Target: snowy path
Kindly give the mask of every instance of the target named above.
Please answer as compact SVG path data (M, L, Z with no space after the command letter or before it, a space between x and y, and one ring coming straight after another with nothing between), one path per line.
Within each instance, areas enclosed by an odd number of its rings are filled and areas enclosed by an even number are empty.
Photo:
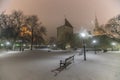
M71 65L65 70L60 73L55 77L53 73L51 71L59 66L59 60L63 59L71 55L72 55L72 53L68 53L52 52L39 51L35 51L29 52L31 51L25 51L27 52L19 53L7 54L3 56L0 56L0 80L120 80L120 76L119 78L120 72L120 56L119 52L117 53L112 54L112 52L106 53L100 53L95 55L93 52L88 52L87 55L87 61L83 61L83 56L76 55L75 58L75 63L74 63Z

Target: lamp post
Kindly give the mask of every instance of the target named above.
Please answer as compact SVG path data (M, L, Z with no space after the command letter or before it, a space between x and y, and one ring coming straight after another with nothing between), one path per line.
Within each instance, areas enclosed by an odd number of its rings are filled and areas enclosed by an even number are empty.
M113 49L116 44L115 42L110 43L112 44L112 52L113 50Z
M95 40L94 39L92 43L94 44L94 48L95 54L97 54L96 51L96 46L95 45L97 41Z
M80 34L83 39L83 43L84 55L84 61L86 61L86 52L85 47L86 49L85 44L84 38L86 37L86 34L84 33L80 33Z
M19 40L20 47L20 51L22 51L22 40Z
M6 46L7 50L7 52L10 44L10 43L11 42L6 42Z

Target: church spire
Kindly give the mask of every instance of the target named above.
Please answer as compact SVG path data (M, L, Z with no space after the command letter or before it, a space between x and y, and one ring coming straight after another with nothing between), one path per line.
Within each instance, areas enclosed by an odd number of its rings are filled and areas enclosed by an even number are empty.
M98 20L96 14L95 16L95 28L98 28L99 26Z
M72 27L73 29L73 27L67 19L66 17L65 20L65 26Z
M93 32L94 36L102 35L106 34L103 28L99 26L98 20L96 16L95 17L95 21L94 25L95 23L94 31Z

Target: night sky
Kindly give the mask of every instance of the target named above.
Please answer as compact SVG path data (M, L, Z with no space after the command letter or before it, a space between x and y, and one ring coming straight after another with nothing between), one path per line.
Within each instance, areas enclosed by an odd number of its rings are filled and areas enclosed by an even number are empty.
M26 15L35 14L39 16L40 20L46 27L49 35L47 36L55 36L56 31L56 27L60 26L60 25L64 24L64 18L66 17L71 23L74 27L74 31L76 32L80 31L81 27L82 27L86 28L91 29L93 25L93 21L95 17L95 15L97 16L100 24L104 24L111 18L119 14L120 12L120 4L119 0L0 0L1 2L0 7L0 11L6 11L6 13L10 13L14 10L22 10Z

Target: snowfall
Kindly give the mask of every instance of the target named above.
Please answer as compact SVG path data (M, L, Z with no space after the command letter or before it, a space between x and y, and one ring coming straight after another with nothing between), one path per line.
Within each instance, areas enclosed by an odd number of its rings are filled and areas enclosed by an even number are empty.
M113 51L104 53L102 52L97 52L97 54L94 54L94 51L89 51L86 53L87 59L88 60L84 61L84 57L83 55L79 55L79 51L63 51L53 50L50 52L47 51L49 50L35 50L31 51L27 50L22 52L14 51L1 51L0 54L0 80L120 80L120 52L118 51ZM57 69L59 66L60 60L64 60L66 58L73 55L75 55L75 58L74 63L73 63L66 68L68 69L65 69L59 73L55 76L55 73L51 71Z

